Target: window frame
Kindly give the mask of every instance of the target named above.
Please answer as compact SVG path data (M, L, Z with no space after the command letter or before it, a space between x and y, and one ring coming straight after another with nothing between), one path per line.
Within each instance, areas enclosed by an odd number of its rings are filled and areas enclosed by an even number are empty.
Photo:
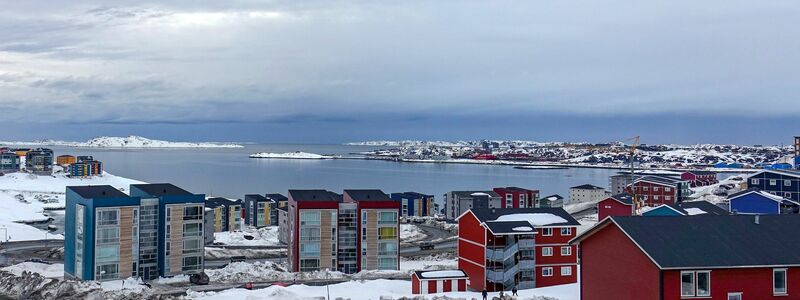
M572 276L572 267L570 266L563 266L561 267L560 268L560 272L561 276ZM565 273L565 270L569 271Z
M681 271L680 276L680 293L681 297L694 297L696 293L696 285L694 272L690 271ZM687 294L684 290L684 276L685 276L688 275L691 280L691 291Z
M751 184L757 185L760 182L758 178L751 178L750 183Z
M570 227L564 227L560 229L560 235L563 236L571 236L572 234L572 228ZM566 229L566 233L565 235L565 231Z
M742 300L742 292L729 292L727 295L727 299L730 300L733 298L730 297L737 297L732 300Z
M711 298L711 270L698 270L696 271L680 271L680 294L682 298L694 298L698 297L707 298ZM689 275L691 280L691 294L685 294L683 286L683 279L684 275ZM706 285L706 293L702 294L700 293L699 274L707 274Z
M553 234L552 228L547 227L543 227L545 228L542 228L542 236L552 236Z
M784 295L788 295L788 273L787 268L774 268L772 271L772 289L773 295L778 295L782 296ZM778 272L783 273L783 291L777 291L776 288L776 273L780 273Z
M553 256L553 251L552 247L542 247L541 249L541 253L543 257L549 257ZM544 251L547 250L549 251Z
M571 256L572 254L572 247L570 246L561 246L560 249L561 256ZM565 255L565 249L567 253Z
M553 268L551 267L543 267L542 270L542 277L552 277L553 275ZM545 272L548 271L550 272Z

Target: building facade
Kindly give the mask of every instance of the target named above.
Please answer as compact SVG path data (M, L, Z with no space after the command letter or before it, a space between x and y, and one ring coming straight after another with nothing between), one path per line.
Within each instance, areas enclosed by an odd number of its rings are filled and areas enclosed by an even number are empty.
M272 218L273 216L272 211L276 209L277 203L259 194L247 194L244 198L243 208L245 217L244 220L246 225L253 226L259 228L273 225Z
M52 169L54 161L53 152L51 149L43 148L39 148L32 150L28 151L25 156L26 157L25 164L26 170L31 173L39 175L52 175Z
M285 210L288 204L288 198L282 194L276 193L272 193L270 194L266 194L266 199L273 201L275 204L275 209L272 209L270 213L271 215L270 219L271 221L271 226L279 226L279 215L280 213L278 209L282 208Z
M469 275L469 285L472 290L508 291L515 287L521 289L550 286L577 282L577 249L567 243L576 235L577 221L561 208L520 208L492 209L482 208L468 210L458 218L459 229L458 252L458 267Z
M96 280L100 281L139 277L146 280L154 279L160 276L170 276L203 272L203 230L202 195L192 194L170 184L131 185L129 196L110 186L75 186L66 188L64 262L65 276L82 280Z
M800 171L792 170L764 170L762 171L750 176L747 180L747 188L751 189L755 188L796 202L800 202Z
M517 187L499 187L492 190L499 195L501 199L500 208L535 208L539 198L539 191L537 190L526 189Z
M621 193L607 198L597 203L598 220L601 221L610 216L631 216L636 214L637 206L635 201L632 195L627 193Z
M242 229L243 220L242 201L219 197L211 197L205 200L205 207L213 210L214 214L214 232L238 231Z
M470 278L461 270L441 270L439 271L416 271L411 275L412 289L412 294L432 294L446 292L467 292L467 280Z
M797 214L800 203L777 195L760 190L757 188L752 188L728 196L729 212L736 214Z
M549 196L541 197L536 207L547 208L559 208L564 206L564 198L558 194L554 194Z
M604 188L588 184L576 186L569 188L570 196L569 203L595 203L607 198L608 196Z
M717 176L716 172L708 171L702 171L695 170L691 171L688 171L681 174L681 179L684 180L689 181L691 187L696 187L712 185L718 183Z
M429 195L413 192L405 192L401 193L391 193L389 197L401 203L401 217L425 217L434 216L436 213L436 206L433 195Z
M643 176L635 180L626 190L626 192L633 195L637 200L642 202L646 206L656 206L664 204L674 204L683 200L691 194L688 181L666 177L658 176Z
M501 208L502 202L500 195L493 191L452 191L444 194L445 204L445 215L447 219L454 219L456 218L468 210L474 208Z
M67 166L75 163L76 161L76 157L71 155L59 155L56 159L56 163L59 165L63 166Z
M0 155L0 172L6 173L11 172L16 172L20 170L20 158L13 152L2 152Z
M289 246L289 269L300 272L330 269L350 274L365 270L399 270L399 224L400 202L393 200L380 190L345 190L342 195L324 190L289 190L289 198L287 230L287 238Z
M740 300L745 299L800 299L800 261L796 254L800 249L800 240L796 235L781 234L785 229L800 226L800 217L785 215L774 215L757 218L750 216L703 216L682 218L672 217L647 218L637 217L613 217L606 219L571 242L580 247L580 294L582 300L700 299Z

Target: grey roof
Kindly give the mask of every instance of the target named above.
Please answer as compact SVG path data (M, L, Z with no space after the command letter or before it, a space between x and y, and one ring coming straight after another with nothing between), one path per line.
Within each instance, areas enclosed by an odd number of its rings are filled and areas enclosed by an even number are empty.
M659 217L651 218L613 216L605 221L614 222L663 269L706 268L800 265L800 235L787 233L787 229L800 227L800 215L763 215L759 217L759 224L755 224L755 217L747 215L679 217ZM591 234L593 229L574 240L581 240Z
M403 195L400 197L413 198L422 198L435 197L432 195L419 193L417 192L399 192L397 193L392 193L392 195L396 194L399 195Z
M649 175L651 176L645 176L638 178L634 180L634 183L641 181L646 181L663 184L666 185L674 185L684 180L682 180L669 177L659 176L655 176Z
M500 196L499 194L495 192L490 190L488 191L479 191L475 190L477 191L452 191L453 194L460 198L468 198L472 197L472 194L477 193L484 193L489 195L494 198L499 198Z
M234 200L226 198L218 197L210 197L205 200L205 207L212 207L210 208L216 207L223 206L241 205L241 200Z
M554 195L545 196L540 198L540 200L544 200L553 201L562 200L565 198L557 194L552 194ZM556 198L551 200L550 198L552 198L554 197Z
M386 194L380 190L376 189L347 189L342 192L348 195L355 201L395 201Z
M690 214L684 209L689 208L696 208L704 211L708 214L717 215L731 215L728 211L718 206L707 201L692 201L688 202L684 202L677 204L669 204L670 207L679 211L685 215L689 215Z
M633 197L631 194L627 193L619 193L621 194L617 194L610 197L617 201L618 201L627 205L633 205Z
M442 279L463 278L468 278L468 276L464 271L460 269L455 269L457 270L438 270L439 271L459 271L464 275L460 276L436 277L426 277L422 275L428 272L437 272L437 270L433 270L425 271L414 271L414 272L419 279Z
M269 199L276 201L288 201L288 198L282 194L278 193L268 193L267 195L266 193L266 198Z
M156 183L154 184L137 184L130 186L135 187L150 195L154 196L158 196L183 195L193 195L193 194L174 185L169 183Z
M325 190L318 189L314 190L289 190L288 192L294 201L341 201L341 196L335 193Z
M562 226L566 225L571 226L577 226L581 224L562 208L473 208L469 210L482 222L489 222L497 220L501 216L515 214L538 213L547 213L552 214L567 220L567 222L547 225L548 226Z
M77 194L86 199L94 199L111 198L128 197L128 195L109 185L96 185L94 186L69 186L66 188L73 191Z
M493 234L497 235L504 234L535 234L535 230L527 231L516 231L512 229L522 227L527 227L533 229L530 223L526 221L518 221L498 222L488 221L490 222L485 222L485 224Z
M252 199L259 202L261 201L265 201L269 200L265 197L259 194L246 194L245 197L245 199Z
M576 186L569 188L572 189L577 189L592 190L603 189L604 191L604 188L596 186L589 184L585 184L583 185Z

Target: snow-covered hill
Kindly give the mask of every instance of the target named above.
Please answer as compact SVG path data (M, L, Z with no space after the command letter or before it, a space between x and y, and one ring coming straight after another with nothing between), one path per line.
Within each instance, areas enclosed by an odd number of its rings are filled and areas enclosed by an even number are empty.
M126 137L112 137L104 136L91 139L85 142L73 142L65 141L47 140L28 142L0 142L1 145L20 146L64 146L75 147L98 148L240 148L244 146L228 143L196 142L175 142L160 140L149 139L144 137L134 135Z
M272 153L264 152L252 154L248 157L253 158L260 158L283 159L331 159L337 157L326 155L322 155L311 153L301 152L297 152L279 153Z

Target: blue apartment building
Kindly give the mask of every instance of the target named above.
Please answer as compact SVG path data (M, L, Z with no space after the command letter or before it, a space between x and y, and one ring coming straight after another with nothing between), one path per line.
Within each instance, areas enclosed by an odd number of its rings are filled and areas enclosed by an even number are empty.
M64 269L66 277L84 280L96 280L101 281L137 277L147 280L159 277L202 272L204 251L203 244L203 194L193 194L171 184L156 184L130 185L130 195L126 195L115 188L107 185L93 186L72 186L66 188Z
M796 170L763 170L747 178L747 189L756 189L797 202L800 202L800 171Z
M433 195L428 195L415 192L404 192L400 193L393 193L389 195L391 199L401 202L401 216L406 217L411 217L415 216L420 217L434 216L436 213L436 207Z

